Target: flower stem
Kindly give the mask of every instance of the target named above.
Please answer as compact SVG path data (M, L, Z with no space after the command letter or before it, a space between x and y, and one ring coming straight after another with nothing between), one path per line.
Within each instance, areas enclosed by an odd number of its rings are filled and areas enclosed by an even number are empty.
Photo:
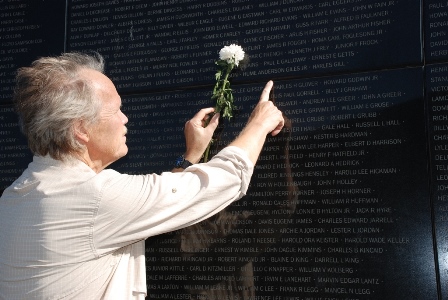
M224 116L227 116L229 120L232 116L232 105L231 101L226 101L226 97L224 92L229 84L228 78L234 66L234 63L229 63L226 68L225 73L224 79L220 79L220 75L215 85L213 95L217 95L216 100L215 110L214 114L221 112L225 106L229 106L227 110L224 109ZM214 141L213 137L209 143L204 153L203 158L203 162L207 162L209 156L211 145ZM209 122L210 118L206 122L205 126L207 126ZM222 83L220 87L220 82Z
M213 143L213 139L212 138L208 145L204 153L203 163L204 161L204 163L208 161L208 158L210 150L211 144Z

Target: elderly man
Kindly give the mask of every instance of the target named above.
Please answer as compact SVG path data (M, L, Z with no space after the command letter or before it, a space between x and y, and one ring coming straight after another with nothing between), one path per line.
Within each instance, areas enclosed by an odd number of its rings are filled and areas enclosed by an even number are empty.
M22 175L0 197L0 299L142 299L146 297L144 240L148 237L188 226L208 218L245 194L256 161L268 133L279 134L284 122L281 112L267 99L273 83L268 82L244 129L236 139L206 164L194 164L181 172L167 172L160 175L153 174L134 176L119 173L105 167L127 154L125 126L129 119L120 111L121 100L113 84L103 73L104 62L100 55L69 53L56 57L40 58L29 67L19 69L14 101L34 159ZM207 127L202 127L213 107L198 112L185 126L186 148L185 159L193 163L199 161L218 123L218 115L214 116Z

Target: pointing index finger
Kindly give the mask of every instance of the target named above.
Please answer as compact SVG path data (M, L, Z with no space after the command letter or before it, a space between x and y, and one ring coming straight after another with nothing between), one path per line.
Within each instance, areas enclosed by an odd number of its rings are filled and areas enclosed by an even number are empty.
M265 102L269 101L269 96L271 89L273 85L273 81L271 80L269 81L268 81L264 88L260 97L260 101L258 102Z

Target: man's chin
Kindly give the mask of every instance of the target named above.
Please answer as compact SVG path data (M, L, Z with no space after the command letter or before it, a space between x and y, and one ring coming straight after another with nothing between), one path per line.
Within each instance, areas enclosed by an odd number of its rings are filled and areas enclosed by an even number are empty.
M128 149L127 145L124 145L124 148L122 153L123 153L121 157L123 157L127 155L128 151Z
M128 148L126 147L127 148L120 153L121 154L120 158L126 156L128 153Z

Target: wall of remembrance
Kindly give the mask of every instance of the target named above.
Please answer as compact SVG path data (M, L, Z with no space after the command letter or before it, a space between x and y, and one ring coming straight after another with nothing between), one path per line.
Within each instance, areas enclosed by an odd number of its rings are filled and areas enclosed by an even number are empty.
M243 126L266 81L272 79L276 82L272 98L284 113L289 125L282 135L268 140L256 168L248 195L217 215L196 225L146 240L148 299L293 299L298 300L365 299L448 299L448 2L440 0L259 0L168 0L162 1L126 0L44 0L0 0L0 192L22 172L32 158L20 133L11 100L15 70L40 56L58 54L64 51L99 51L106 59L108 76L114 81L123 100L123 110L129 118L128 155L111 166L120 171L134 174L169 171L174 160L183 150L183 125L199 108L212 106L211 95L218 52L223 46L233 43L241 45L250 57L250 65L232 81L237 108L236 115L231 121L222 120L213 154L227 144Z

